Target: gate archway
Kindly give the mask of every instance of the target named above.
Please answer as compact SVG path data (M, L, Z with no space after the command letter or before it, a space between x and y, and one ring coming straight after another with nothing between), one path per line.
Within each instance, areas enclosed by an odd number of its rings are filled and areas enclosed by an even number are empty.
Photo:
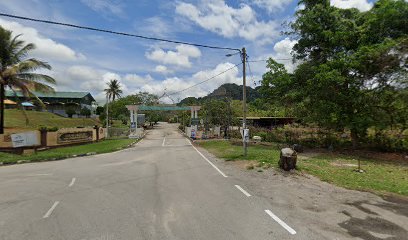
M198 112L201 108L201 106L184 106L162 105L155 105L151 106L145 105L128 105L125 107L129 110L130 114L130 122L131 128L129 137L139 137L137 127L138 122L137 121L138 111L187 111L191 110L191 125L196 127L199 123L198 114Z

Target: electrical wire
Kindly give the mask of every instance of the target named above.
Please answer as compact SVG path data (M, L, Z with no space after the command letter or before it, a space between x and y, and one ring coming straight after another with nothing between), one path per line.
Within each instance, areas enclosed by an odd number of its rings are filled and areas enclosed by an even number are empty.
M178 94L192 88L209 81L229 71L242 64L243 63L241 63L234 65L234 66L223 71L205 80L193 85L179 91L178 91L171 93L167 94L167 96L170 96Z
M253 82L256 87L256 83L254 79L254 76L251 69L249 61L246 61L248 68L251 78L251 79Z
M67 23L51 21L47 20L32 18L15 15L8 14L0 12L0 16L29 21L49 24L63 26L80 29L101 32L108 33L112 34L125 36L139 38L149 40L165 42L171 43L188 45L193 46L205 48L217 49L224 50L229 50L241 52L241 50L237 48L222 47L216 46L186 42L161 38L151 37L140 35L122 32L119 32L111 30L103 29L92 27L76 25Z
M254 62L252 63L259 62L265 62L269 60L270 59L261 59L259 60L248 60L248 62ZM285 59L276 59L272 58L273 60L278 61L284 61L293 60L289 58Z

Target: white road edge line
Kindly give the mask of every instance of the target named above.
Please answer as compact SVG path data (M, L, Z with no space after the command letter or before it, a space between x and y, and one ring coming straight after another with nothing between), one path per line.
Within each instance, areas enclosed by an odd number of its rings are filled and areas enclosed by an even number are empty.
M70 181L69 187L72 187L74 184L76 180L76 178L72 178L71 183Z
M162 145L164 148L165 144L165 138L166 140L165 136L163 139Z
M43 217L44 219L49 217L52 213L56 207L59 203L59 201L56 201Z
M214 168L224 177L226 178L229 177L225 174L215 165L202 154L195 146L191 144L191 145L197 152L198 153Z
M248 197L252 196L251 195L241 187L239 185L235 185L235 187L241 191L242 193Z
M143 138L139 140L135 145L135 146L139 144L143 139Z
M192 145L190 141L191 140L189 140L186 138L185 138L188 143L188 145Z
M49 176L53 174L50 173L43 173L39 174L36 174L28 175L29 177L44 176Z
M265 210L266 213L273 219L277 222L291 234L294 235L296 234L296 231L293 229L280 219L274 214L269 210Z

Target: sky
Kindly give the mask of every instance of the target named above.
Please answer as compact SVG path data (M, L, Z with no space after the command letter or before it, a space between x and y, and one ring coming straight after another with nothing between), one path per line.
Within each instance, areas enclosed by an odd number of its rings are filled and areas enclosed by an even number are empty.
M57 84L54 88L58 91L81 91L90 92L101 105L105 98L103 90L110 79L120 80L124 95L146 91L161 96L166 92L172 99L165 97L161 100L166 103L177 102L188 96L199 97L205 96L224 83L236 83L242 85L242 66L233 67L241 62L240 55L225 56L236 52L228 50L220 50L153 41L25 21L23 20L0 17L0 25L16 34L22 34L20 38L37 46L30 56L50 63L53 69L45 72L56 79ZM0 0L0 12L10 14L93 27L154 37L231 48L247 48L248 58L251 62L247 74L248 84L253 87L259 85L259 81L266 70L265 61L257 61L273 57L285 65L289 72L297 66L291 60L291 49L297 41L281 34L287 28L284 24L291 21L298 6L297 0L179 0L175 1L163 0ZM373 6L372 0L331 0L331 4L340 8L357 8L361 11L367 11ZM219 74L228 69L232 69L217 77L185 91L180 91Z

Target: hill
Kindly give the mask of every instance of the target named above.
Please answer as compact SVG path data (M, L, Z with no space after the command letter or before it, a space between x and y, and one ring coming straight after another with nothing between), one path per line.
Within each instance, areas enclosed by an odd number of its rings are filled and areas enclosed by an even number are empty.
M220 98L229 97L233 100L242 100L243 95L242 90L242 85L238 85L233 83L227 83L222 85L206 96L197 98L193 97L189 97L184 99L180 101L179 105L192 105L197 104L210 98ZM255 99L260 98L260 95L259 88L255 88L255 89L248 86L246 87L247 95L247 101L250 102L254 101Z
M48 112L26 111L27 116L29 121L26 126L26 119L23 112L21 110L11 109L5 109L5 132L24 130L25 129L38 129L39 126L56 127L60 128L71 127L81 127L99 125L101 124L98 120L89 118L85 119L77 119L65 118Z

